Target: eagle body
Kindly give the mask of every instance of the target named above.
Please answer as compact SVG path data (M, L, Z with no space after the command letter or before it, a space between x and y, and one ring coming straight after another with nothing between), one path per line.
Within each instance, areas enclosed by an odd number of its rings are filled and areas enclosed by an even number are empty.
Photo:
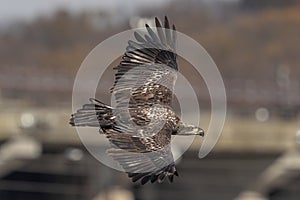
M147 33L143 36L137 32L134 33L136 41L129 40L128 45L119 65L114 68L116 71L114 84L111 91L114 102L112 106L107 105L95 99L90 98L90 103L83 105L83 107L73 114L70 120L71 126L80 126L99 127L101 133L104 133L111 144L113 148L107 150L108 154L121 165L133 182L140 180L142 184L149 182L157 182L161 183L166 178L172 183L174 176L178 176L171 148L171 136L178 134L189 135L189 133L197 134L203 136L203 129L190 126L185 126L180 120L172 108L173 95L173 91L178 71L175 49L176 39L176 32L174 24L171 29L168 20L165 16L164 29L159 20L155 17L156 27L156 33L146 24Z

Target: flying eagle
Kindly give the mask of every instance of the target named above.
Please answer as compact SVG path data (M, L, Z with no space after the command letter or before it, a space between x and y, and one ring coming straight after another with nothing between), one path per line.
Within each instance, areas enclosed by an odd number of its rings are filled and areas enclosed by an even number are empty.
M90 103L86 104L71 117L70 122L71 126L81 126L100 127L100 133L104 133L112 145L111 149L107 150L108 154L121 165L133 182L140 180L142 184L149 182L157 182L161 183L166 178L172 183L174 176L178 176L170 146L171 139L171 135L197 135L204 136L204 132L201 128L190 125L185 125L175 113L172 108L173 92L174 85L177 77L178 68L175 49L176 43L176 30L174 24L171 28L166 16L163 27L159 20L155 17L156 33L147 23L145 35L134 31L135 41L129 40L126 50L119 65L114 68L116 71L114 84L111 90L112 95L115 99L115 106L110 106L105 104L96 99L90 98Z

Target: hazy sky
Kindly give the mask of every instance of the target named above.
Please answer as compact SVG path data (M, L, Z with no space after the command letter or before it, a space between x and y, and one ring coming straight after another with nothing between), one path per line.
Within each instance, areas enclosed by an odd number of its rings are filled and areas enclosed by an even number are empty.
M50 14L58 8L65 8L69 10L76 11L84 9L110 8L120 7L124 10L129 12L135 9L139 6L151 6L156 4L160 4L167 1L165 0L0 0L0 23L6 23L12 20L17 19L31 19L38 15L45 14Z

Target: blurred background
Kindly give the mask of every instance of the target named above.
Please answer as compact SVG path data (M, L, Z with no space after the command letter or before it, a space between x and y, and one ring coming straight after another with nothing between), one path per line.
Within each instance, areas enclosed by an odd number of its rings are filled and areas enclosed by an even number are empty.
M153 0L106 1L98 0L69 0L35 1L0 0L0 189L0 199L7 200L41 200L45 199L104 200L167 199L248 200L273 200L278 199L292 200L300 198L300 68L300 1L296 0ZM201 141L196 140L178 163L179 176L173 185L168 183L141 186L130 181L125 174L111 169L100 163L86 151L79 139L76 130L68 125L71 110L73 81L83 59L97 44L116 33L132 28L140 27L157 15L162 19L166 14L176 26L178 31L183 32L202 44L217 64L222 75L226 88L228 103L227 119L221 137L213 151L201 161L197 156ZM181 68L182 73L191 81L200 101L201 122L206 130L210 115L210 100L205 84L196 84L199 77L191 67ZM113 71L109 67L106 78L100 80L97 97L104 102L109 103L110 96L109 92L113 79ZM185 66L190 65L181 58L179 64ZM116 65L120 60L116 59L112 66Z

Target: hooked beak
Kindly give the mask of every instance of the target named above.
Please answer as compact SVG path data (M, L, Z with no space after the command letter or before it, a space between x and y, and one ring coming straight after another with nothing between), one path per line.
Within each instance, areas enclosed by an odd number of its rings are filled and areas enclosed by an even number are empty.
M205 133L203 129L199 128L198 135L202 136L203 138L205 134Z

